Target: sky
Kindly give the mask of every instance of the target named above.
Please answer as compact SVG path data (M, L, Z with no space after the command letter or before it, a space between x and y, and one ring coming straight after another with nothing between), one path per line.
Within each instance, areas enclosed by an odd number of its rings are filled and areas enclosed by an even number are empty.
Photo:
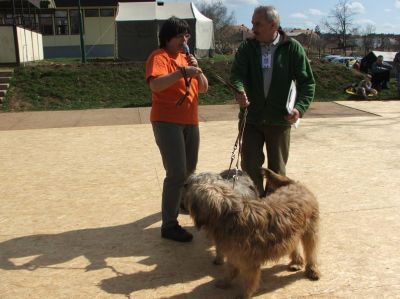
M251 19L254 8L260 5L272 5L277 9L281 19L281 26L284 28L291 28L314 29L318 25L324 33L325 31L321 21L332 15L332 11L339 2L339 0L273 0L269 1L253 0L221 0L229 11L233 11L238 25L242 24L251 29ZM353 21L353 25L361 31L368 25L373 25L375 28L375 33L391 33L400 34L400 0L363 0L353 1L349 0L349 9L354 10ZM197 2L186 0L162 0L165 2ZM208 2L214 0L202 0Z

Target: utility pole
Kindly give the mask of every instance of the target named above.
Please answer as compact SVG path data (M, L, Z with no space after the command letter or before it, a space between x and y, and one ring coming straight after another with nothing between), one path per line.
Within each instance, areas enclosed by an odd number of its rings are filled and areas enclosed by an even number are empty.
M80 0L78 0L79 21L80 33L80 38L81 56L81 61L82 63L86 63L86 59L85 46L84 40L83 23L83 15L82 13Z

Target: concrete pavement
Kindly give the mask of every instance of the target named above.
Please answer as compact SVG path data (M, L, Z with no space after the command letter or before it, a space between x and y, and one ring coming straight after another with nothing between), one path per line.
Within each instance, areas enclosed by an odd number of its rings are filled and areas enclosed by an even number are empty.
M180 222L196 235L191 244L179 244L160 238L160 197L164 172L148 119L148 108L88 111L0 113L0 298L233 298L238 289L220 290L213 287L213 281L223 275L223 268L211 264L213 249L202 232L196 232L189 216L181 215ZM307 281L302 272L292 273L286 271L286 259L263 267L261 288L254 298L400 298L399 216L400 158L400 101L314 103L298 129L293 129L287 175L306 184L319 198L321 210L321 234L320 259L322 279L316 282ZM228 168L236 131L236 106L201 106L201 141L198 171L218 171Z

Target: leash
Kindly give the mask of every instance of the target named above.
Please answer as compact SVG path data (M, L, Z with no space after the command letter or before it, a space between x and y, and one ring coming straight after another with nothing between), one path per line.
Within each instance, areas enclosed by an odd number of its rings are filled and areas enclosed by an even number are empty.
M248 111L247 106L244 111L244 115L240 124L238 135L237 137L232 151L230 165L229 164L228 175L229 175L231 171L232 165L234 161L236 156L235 152L238 150L238 154L235 167L234 174L232 177L233 179L233 189L235 186L235 182L238 178L239 166L239 161L241 156L243 135L246 123L246 120Z
M180 67L180 70L183 76L185 82L185 86L186 90L184 95L176 102L176 106L180 106L189 95L191 80L192 82L192 77L188 79L188 76L185 67Z
M239 128L239 132L235 142L231 156L231 160L228 171L228 177L229 177L231 170L233 162L235 159L235 154L236 150L238 150L238 154L235 168L235 172L233 176L232 175L233 181L233 189L235 185L235 181L238 179L239 165L239 161L241 156L242 146L243 135L246 123L246 120L248 112L247 106L244 111L244 114L241 122ZM232 84L217 74L213 74L215 78L225 85L226 86L232 91L236 93L240 93L242 92L238 89Z

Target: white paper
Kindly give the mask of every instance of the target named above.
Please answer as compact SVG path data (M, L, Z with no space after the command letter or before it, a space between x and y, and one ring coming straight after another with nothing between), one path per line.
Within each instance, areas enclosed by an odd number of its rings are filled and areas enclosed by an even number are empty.
M292 113L294 108L297 96L297 90L295 82L292 79L288 95L286 106L287 111L290 115ZM293 124L296 129L299 125L300 119L299 117L295 124Z

